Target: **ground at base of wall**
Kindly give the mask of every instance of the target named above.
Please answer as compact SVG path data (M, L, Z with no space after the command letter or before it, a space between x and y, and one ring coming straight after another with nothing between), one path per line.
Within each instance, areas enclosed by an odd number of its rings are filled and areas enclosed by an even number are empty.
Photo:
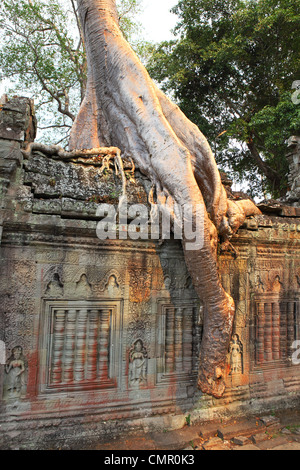
M241 419L232 419L225 422L220 420L194 425L187 425L180 430L159 432L141 433L120 439L116 439L109 442L99 444L88 450L117 451L143 450L168 451L174 451L183 450L187 451L230 450L300 450L300 408L282 411L260 416Z

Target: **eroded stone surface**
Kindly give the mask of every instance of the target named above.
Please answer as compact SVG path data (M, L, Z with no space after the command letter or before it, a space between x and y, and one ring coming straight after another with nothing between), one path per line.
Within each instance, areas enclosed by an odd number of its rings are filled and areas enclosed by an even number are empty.
M186 268L179 241L139 240L100 240L97 236L97 206L101 201L117 205L122 180L114 171L100 175L98 166L56 161L37 152L24 162L18 140L1 139L0 144L1 207L0 338L6 345L8 358L16 346L21 347L24 366L22 385L3 369L0 378L0 420L1 446L8 448L11 444L11 436L17 433L19 445L34 448L66 447L115 436L133 429L169 430L181 427L188 422L234 413L264 411L266 416L275 405L288 406L298 401L300 392L299 364L293 362L293 342L299 339L300 251L300 222L296 216L289 217L273 212L248 220L232 241L237 253L222 253L219 259L220 273L224 287L237 303L234 329L227 359L226 391L222 399L213 399L197 391L198 358L203 326L203 305L196 295ZM130 203L147 203L148 182L136 171L134 180L128 179L127 190ZM231 433L219 423L223 439L242 436L240 428ZM260 429L254 421L246 433L257 435ZM213 427L203 437L215 437Z
M1 100L0 109L0 138L17 141L30 142L34 140L36 133L36 122L34 110L33 101L27 98L21 97L14 97L9 100L5 99Z

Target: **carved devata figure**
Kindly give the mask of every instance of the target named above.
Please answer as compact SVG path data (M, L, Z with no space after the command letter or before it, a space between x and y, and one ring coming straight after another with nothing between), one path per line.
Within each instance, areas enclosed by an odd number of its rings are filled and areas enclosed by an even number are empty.
M230 374L241 373L243 373L243 363L242 359L243 353L243 347L238 335L239 334L234 334L230 343L229 349L230 359Z
M147 363L148 355L145 347L144 346L142 341L139 338L134 344L130 351L129 356L129 381L132 386L141 384L147 382Z
M5 368L6 375L5 376L5 398L18 398L24 395L26 387L25 372L26 374L26 360L23 354L23 350L21 346L17 346L12 349L11 354L6 363Z
M108 282L106 288L108 292L108 294L112 297L118 292L119 286L117 282L116 276L115 275L111 275L108 280Z

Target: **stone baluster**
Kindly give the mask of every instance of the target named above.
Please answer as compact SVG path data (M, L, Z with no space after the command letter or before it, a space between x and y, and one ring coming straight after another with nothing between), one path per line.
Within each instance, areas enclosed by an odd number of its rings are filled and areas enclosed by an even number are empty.
M281 302L280 305L280 344L281 358L286 360L287 356L287 306L287 302Z
M85 378L86 342L86 337L87 315L87 310L80 310L78 314L77 324L76 339L76 349L74 365L74 381L77 382L83 381Z
M76 310L68 310L67 317L65 336L65 355L63 377L63 381L68 383L73 382L74 378L74 372L73 372L75 352L75 342L76 320Z
M272 309L273 313L272 318L272 343L273 359L275 360L279 360L280 358L280 311L279 298L277 302L276 300L272 305Z
M181 308L176 308L175 313L175 343L174 347L175 351L174 350L175 358L175 368L176 372L181 372L183 369L183 309Z
M264 339L265 347L266 361L268 362L272 361L273 357L272 344L272 303L270 302L266 302L265 305L264 309L265 315L265 335Z
M97 373L98 351L98 340L99 318L99 311L94 309L90 311L88 316L89 320L87 338L87 361L86 376L87 380L92 381L97 379Z
M51 383L56 384L61 383L62 379L62 364L63 358L64 340L65 326L66 310L57 310L54 314L53 342L51 368L52 374L51 379Z
M175 312L175 308L166 308L166 333L165 356L165 363L166 373L170 373L174 372L174 362L175 358L174 343L174 330Z
M256 359L257 363L262 364L264 361L264 355L265 349L264 338L265 318L264 303L260 301L257 305L257 357Z
M99 350L99 372L101 379L108 379L108 371L109 363L108 365L109 351L109 337L110 323L110 319L111 309L101 309L100 318L100 327Z

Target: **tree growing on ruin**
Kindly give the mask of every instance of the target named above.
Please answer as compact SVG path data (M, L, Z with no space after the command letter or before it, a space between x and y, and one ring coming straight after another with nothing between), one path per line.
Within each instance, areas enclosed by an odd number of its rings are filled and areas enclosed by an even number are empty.
M87 74L85 50L78 17L76 0L2 0L0 4L0 27L2 32L0 44L0 78L8 81L13 92L26 96L34 97L39 126L39 135L43 142L67 144L71 127L85 94ZM133 34L138 38L133 45L142 52L143 42L137 33L140 27L137 21L141 0L123 0L119 5L119 20L123 34L128 39L132 39Z
M217 252L218 235L223 243L227 243L248 215L260 212L251 201L232 201L227 199L211 149L202 133L156 86L120 30L115 0L77 0L79 16L83 33L87 56L88 77L86 94L71 132L70 149L116 145L124 156L130 156L138 167L150 180L153 186L152 201L167 210L176 224L177 215L174 211L175 205L183 208L192 207L191 219L195 224L199 207L203 208L204 241L201 249L188 250L189 242L184 236L182 241L186 264L197 292L204 303L204 328L200 353L199 386L203 392L219 397L223 394L225 386L225 363L232 332L235 308L233 300L223 289L218 273Z
M249 178L253 196L262 189L275 197L283 196L288 188L287 182L288 164L285 158L286 142L290 135L297 135L300 127L300 107L291 100L293 82L300 78L299 51L300 5L298 0L179 0L173 11L179 18L175 29L177 39L157 46L147 67L152 77L162 84L164 90L172 94L185 114L204 131L212 146L219 164L230 169L236 178Z

